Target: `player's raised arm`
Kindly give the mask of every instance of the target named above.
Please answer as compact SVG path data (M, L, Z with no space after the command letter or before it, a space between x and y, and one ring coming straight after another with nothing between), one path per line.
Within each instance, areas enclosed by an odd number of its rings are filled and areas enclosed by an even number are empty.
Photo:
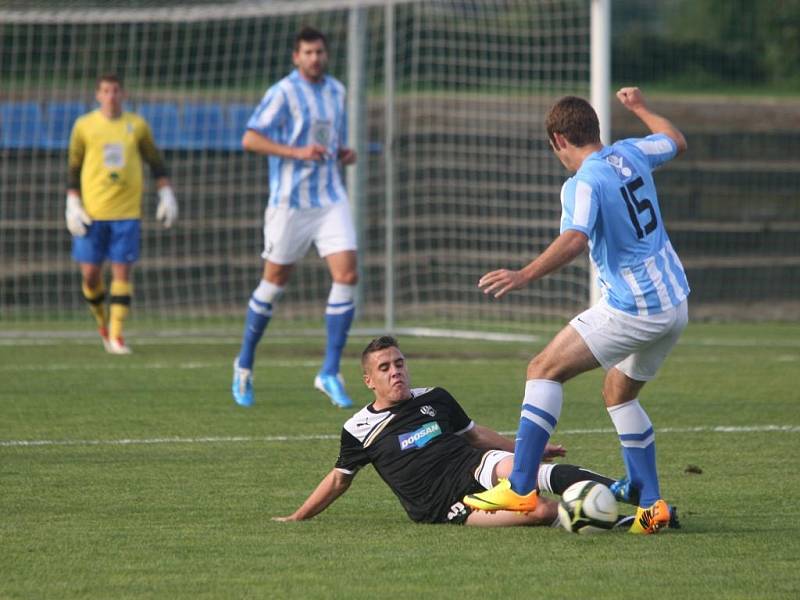
M649 128L652 133L663 133L676 142L678 155L686 151L687 147L687 143L681 131L676 127L667 119L655 113L648 108L644 100L643 95L638 87L623 87L616 94L617 97L624 106L635 115Z
M299 508L293 514L283 517L273 517L272 520L282 522L308 520L319 514L348 490L355 474L348 474L334 467Z

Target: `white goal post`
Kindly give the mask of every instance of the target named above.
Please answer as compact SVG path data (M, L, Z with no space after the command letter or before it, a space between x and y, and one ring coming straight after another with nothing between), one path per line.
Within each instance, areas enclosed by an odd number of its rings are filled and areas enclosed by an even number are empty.
M433 331L526 334L575 312L589 302L589 267L585 257L542 281L497 303L477 290L476 280L488 269L523 266L558 233L559 191L566 173L549 150L543 124L544 113L556 98L565 94L589 95L595 34L590 22L595 12L609 18L609 0L341 0L141 3L84 1L60 4L11 1L0 13L0 328L41 321L66 321L80 327L89 321L81 298L78 270L69 257L70 240L62 219L66 181L66 136L75 116L92 108L94 79L103 71L116 71L124 78L130 108L148 118L166 158L182 211L176 227L166 232L154 222L155 198L151 181L144 199L142 258L135 270L133 324L191 330L218 322L237 329L261 270L261 224L268 191L267 161L243 152L239 144L246 120L268 86L290 71L292 38L302 24L314 25L329 36L330 72L348 85L351 144L360 151L359 166L347 175L360 242L359 326L423 333ZM297 267L274 321L320 327L330 279L313 249Z

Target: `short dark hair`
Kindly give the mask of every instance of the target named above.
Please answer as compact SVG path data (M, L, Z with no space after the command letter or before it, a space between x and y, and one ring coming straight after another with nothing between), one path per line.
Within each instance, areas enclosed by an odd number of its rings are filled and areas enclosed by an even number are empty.
M545 123L548 137L554 143L554 133L562 134L573 146L580 147L600 142L599 120L595 111L589 102L582 98L574 96L566 96L558 101L549 111L546 117Z
M115 73L108 72L102 74L97 78L96 83L95 89L99 89L102 82L114 83L118 84L120 88L124 87L121 77Z
M365 369L369 356L374 353L392 347L400 349L397 341L393 336L385 335L374 339L366 346L362 353L361 359L362 369Z
M313 42L321 40L326 50L328 45L327 40L324 34L318 30L309 26L303 26L295 36L293 49L296 53L299 49L301 42Z

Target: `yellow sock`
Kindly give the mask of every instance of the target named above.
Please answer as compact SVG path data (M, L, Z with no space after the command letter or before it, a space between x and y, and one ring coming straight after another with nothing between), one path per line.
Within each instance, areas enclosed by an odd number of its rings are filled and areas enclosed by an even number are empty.
M99 328L106 328L107 318L105 303L105 288L102 280L97 287L93 289L89 288L84 281L82 285L82 292L85 299L92 314L95 318Z
M123 324L129 312L132 290L133 287L131 282L114 280L111 284L109 335L110 339L117 339L122 337L123 328Z

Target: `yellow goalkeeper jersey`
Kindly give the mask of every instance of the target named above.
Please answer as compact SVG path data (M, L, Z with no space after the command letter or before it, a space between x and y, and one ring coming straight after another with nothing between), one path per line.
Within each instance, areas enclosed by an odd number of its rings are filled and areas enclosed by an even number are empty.
M115 220L141 218L141 201L143 186L142 158L149 163L155 177L166 176L163 160L156 146L149 126L143 118L133 113L123 112L120 117L113 119L106 118L98 109L79 118L74 125L70 139L68 156L70 176L69 188L76 188L79 184L84 208L91 218L97 220Z

